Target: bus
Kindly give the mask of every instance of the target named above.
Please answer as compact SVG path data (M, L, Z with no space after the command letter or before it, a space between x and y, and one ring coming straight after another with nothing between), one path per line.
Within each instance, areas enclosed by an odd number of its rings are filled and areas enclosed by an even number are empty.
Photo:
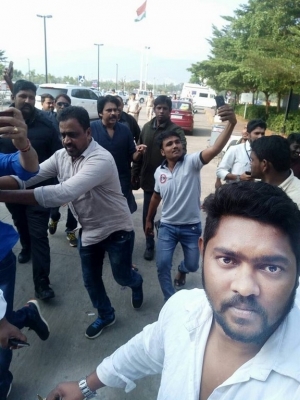
M187 83L184 83L181 94L181 98L192 98L194 107L206 107L211 108L215 106L215 101L214 99L216 95L215 91L209 87L203 84L203 85Z

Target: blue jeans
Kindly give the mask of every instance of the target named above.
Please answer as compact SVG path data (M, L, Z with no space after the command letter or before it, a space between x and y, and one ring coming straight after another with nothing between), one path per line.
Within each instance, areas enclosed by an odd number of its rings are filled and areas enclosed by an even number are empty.
M123 286L127 286L133 289L137 288L142 284L143 280L140 274L132 270L132 253L134 238L134 231L129 232L123 231L118 231L113 233L109 237L102 241L93 245L86 246L82 246L81 237L81 230L79 236L79 253L81 258L81 262L84 284L87 290L94 308L98 309L98 315L104 319L115 312L107 295L102 278L103 262L105 252L108 253L114 278L119 285Z
M11 250L4 259L0 261L0 288L3 292L4 297L7 303L7 307L5 316L8 321L20 329L22 329L27 323L28 314L30 311L28 307L24 307L16 312L13 311L13 306L15 282L16 270L16 257ZM8 349L0 349L0 400L6 400L6 396L13 378L9 368L12 358L12 351Z
M165 300L168 300L175 292L171 278L172 260L174 251L177 243L180 243L182 247L184 255L184 259L178 267L178 271L185 273L194 272L198 270L199 266L199 260L200 254L198 244L199 237L201 236L201 223L185 225L172 225L164 223L161 223L158 233L158 237L156 257L156 261L158 272L158 277Z

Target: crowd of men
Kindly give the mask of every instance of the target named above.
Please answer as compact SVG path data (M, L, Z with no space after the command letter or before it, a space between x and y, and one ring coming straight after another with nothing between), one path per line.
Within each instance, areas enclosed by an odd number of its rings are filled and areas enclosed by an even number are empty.
M62 382L47 396L47 400L63 399L78 400L94 398L97 390L104 386L124 388L128 392L135 387L134 380L156 372L162 375L158 399L213 399L276 398L280 386L281 395L294 400L300 398L300 372L296 367L300 353L300 341L297 334L300 327L300 311L294 304L299 277L300 259L300 180L300 134L292 134L288 139L278 136L265 136L266 124L260 120L249 120L242 143L229 147L217 169L218 189L204 201L203 208L208 216L203 234L200 220L201 169L220 153L230 138L237 122L233 109L228 104L219 108L218 115L226 125L213 145L188 155L184 131L170 120L172 105L171 99L162 95L148 101L154 113L141 131L137 123L140 109L133 96L125 114L122 99L113 95L100 97L97 104L99 119L91 123L86 109L72 106L69 97L61 93L56 99L46 92L42 97L43 112L35 108L36 86L21 79L12 86L11 116L0 116L0 202L6 203L19 234L22 249L18 257L19 263L32 261L35 298L48 301L56 295L50 285L50 253L48 235L55 233L60 216L59 207L68 203L67 237L73 247L78 247L84 285L97 314L95 321L86 328L85 337L93 340L116 321L116 312L105 289L102 274L104 255L108 254L113 276L116 282L131 289L131 306L138 311L143 303L143 279L132 263L135 236L132 214L138 209L132 190L143 188L143 224L145 235L144 260L156 260L158 280L166 303L156 322L150 325L100 364L95 371L79 382ZM11 226L0 223L1 250L0 265L0 400L8 398L13 378L9 367L16 344L9 343L9 339L27 340L20 330L27 325L44 341L49 337L49 329L36 300L29 300L23 309L12 311L17 260L11 250L19 237ZM185 286L187 274L198 271L201 253L203 289L176 292ZM173 253L178 242L183 248L183 257L173 282L171 276ZM154 239L155 215L162 200L162 211L156 243Z

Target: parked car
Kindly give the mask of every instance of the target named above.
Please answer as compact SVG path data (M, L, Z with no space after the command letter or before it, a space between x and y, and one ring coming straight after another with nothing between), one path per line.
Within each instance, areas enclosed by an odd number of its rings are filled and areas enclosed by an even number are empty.
M42 110L41 100L41 96L43 93L47 93L51 94L55 99L58 94L67 94L71 99L71 104L74 106L80 106L84 108L88 111L90 119L94 119L99 117L97 110L97 103L98 97L93 90L89 89L89 88L65 84L54 84L48 83L39 85L37 90L36 101L36 107Z
M174 100L172 102L171 121L182 128L185 131L190 134L193 134L194 122L193 108L190 101Z
M129 98L129 97L128 93L120 90L116 90L114 94L115 95L116 95L120 96L123 100L124 105L127 105ZM108 91L104 93L105 97L107 95L111 95L113 94L112 91Z
M145 90L141 90L138 89L133 91L135 94L136 92L136 100L140 100L139 101L142 105L146 100L150 92L150 91Z

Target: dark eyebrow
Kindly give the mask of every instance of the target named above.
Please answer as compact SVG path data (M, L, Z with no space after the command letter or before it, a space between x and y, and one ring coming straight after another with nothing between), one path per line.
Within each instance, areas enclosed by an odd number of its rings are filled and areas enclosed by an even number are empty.
M256 263L254 264L265 263L271 263L269 264L276 263L284 263L285 265L290 264L290 260L286 257L282 255L276 254L278 255L266 255L259 257L251 258L251 262ZM236 252L224 247L216 247L215 249L214 247L214 252L220 252L222 253L228 257L236 258L245 259L245 256L240 252Z

